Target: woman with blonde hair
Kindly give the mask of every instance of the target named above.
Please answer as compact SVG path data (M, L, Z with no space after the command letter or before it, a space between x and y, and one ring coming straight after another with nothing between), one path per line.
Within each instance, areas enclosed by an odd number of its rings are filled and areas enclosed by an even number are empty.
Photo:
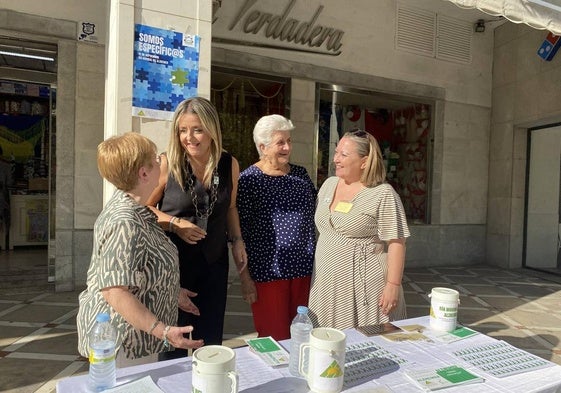
M255 295L255 289L246 269L242 268L247 260L245 249L241 236L236 200L239 172L239 162L223 149L218 113L210 101L200 97L194 97L181 102L175 110L167 153L162 156L161 174L159 184L149 202L157 216L159 223L179 250L181 285L195 293L192 301L198 307L199 315L195 315L179 310L179 322L194 326L193 338L204 339L206 345L222 343L223 326L225 313L229 262L227 242L232 241L232 255L240 273L244 296L249 302ZM169 358L187 355L186 351L176 351L163 357Z
M309 305L315 325L343 329L386 322L406 318L406 308L401 284L405 258L405 239L410 235L403 206L398 195L390 184L386 183L386 171L378 144L373 136L363 130L354 130L344 134L337 146L333 159L336 175L327 179L323 184L318 194L318 203L315 215L315 221L319 234L316 250Z

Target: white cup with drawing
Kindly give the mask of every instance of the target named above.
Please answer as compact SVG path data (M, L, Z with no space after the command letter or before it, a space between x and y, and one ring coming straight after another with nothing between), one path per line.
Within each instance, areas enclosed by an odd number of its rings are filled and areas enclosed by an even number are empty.
M299 366L300 372L306 379L310 390L315 393L336 393L341 392L343 385L345 358L346 337L345 333L337 329L320 327L312 330L310 334L310 339L309 343L305 343L300 346L300 362ZM308 363L307 367L304 366Z

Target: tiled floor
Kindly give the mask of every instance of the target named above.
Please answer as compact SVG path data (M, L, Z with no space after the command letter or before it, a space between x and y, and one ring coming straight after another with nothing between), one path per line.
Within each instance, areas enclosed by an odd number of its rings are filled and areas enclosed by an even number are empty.
M427 295L434 286L455 287L461 294L459 320L470 327L529 351L561 365L561 277L525 270L504 270L486 266L406 269L404 281L409 318L428 314L429 299ZM43 289L37 290L29 289L18 294L0 294L0 392L54 392L56 381L71 375L87 372L87 362L76 353L75 316L77 312L77 292L57 293ZM225 344L233 346L241 345L243 336L255 335L249 306L241 300L239 281L232 280L229 293L225 329Z

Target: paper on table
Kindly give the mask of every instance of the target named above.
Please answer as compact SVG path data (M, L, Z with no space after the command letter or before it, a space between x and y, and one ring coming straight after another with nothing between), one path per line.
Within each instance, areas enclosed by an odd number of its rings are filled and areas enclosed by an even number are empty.
M473 330L466 327L461 326L453 331L449 332L443 332L430 329L423 330L423 334L427 336L432 340L444 343L449 343L457 341L468 338L475 335L480 334Z
M463 368L454 365L437 369L409 370L405 371L405 375L413 381L418 386L427 391L432 391L460 385L475 383L480 382L484 382L484 379L476 375L469 372Z
M397 354L391 352L371 341L351 344L346 346L344 381L344 388L347 389L353 386L359 385L364 382L382 374L390 373L396 371L408 361Z
M240 392L284 377L283 375L278 369L288 368L284 366L272 368L263 361L255 361L256 355L247 347L236 350L236 367L239 377L239 390Z
M124 384L104 391L104 392L117 393L164 393L153 381L149 375L144 377Z
M289 360L289 353L283 348L280 345L273 337L269 336L268 337L264 337L248 339L246 341L251 351L267 364L274 367L288 364Z
M454 355L476 367L496 377L504 377L552 366L555 364L547 361L532 354L517 348L503 341L499 341L494 343L465 348L454 352Z

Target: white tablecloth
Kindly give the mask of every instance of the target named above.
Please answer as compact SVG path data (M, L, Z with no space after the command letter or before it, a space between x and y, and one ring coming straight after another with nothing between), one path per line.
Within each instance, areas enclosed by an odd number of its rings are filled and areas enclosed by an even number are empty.
M422 391L404 376L403 372L408 369L444 367L448 365L457 365L485 378L485 382L449 388L445 392L480 393L488 392L521 393L537 392L550 393L561 393L561 366L551 363L550 367L501 378L497 378L474 367L453 355L452 352L470 347L498 341L481 333L468 338L450 343L417 341L391 342L379 336L367 337L353 329L346 331L348 345L364 342L370 342L399 357L406 359L406 363L390 369L383 373L377 373L361 380L359 384L345 388L344 392L369 392L377 390L404 393ZM247 347L236 348L236 368L239 375L239 392L250 393L300 392L304 393L309 391L305 380L291 376L288 371L288 367L272 368L268 366L249 351ZM129 382L148 375L166 393L191 392L191 358L184 358L121 369L117 371L118 384ZM60 380L57 385L57 392L62 393L86 392L87 374ZM429 326L428 316L394 322L399 326L417 324ZM281 343L289 351L289 339Z

